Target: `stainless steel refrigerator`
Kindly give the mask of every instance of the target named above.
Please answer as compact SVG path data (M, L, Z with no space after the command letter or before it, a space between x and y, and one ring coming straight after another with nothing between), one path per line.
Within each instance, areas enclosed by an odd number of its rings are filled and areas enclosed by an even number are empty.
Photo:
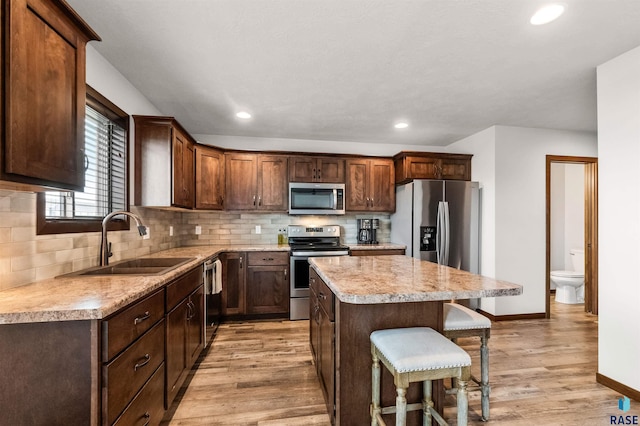
M391 242L407 245L406 255L412 257L434 262L475 273L479 273L479 187L478 182L430 180L416 180L396 187L396 212L391 215Z

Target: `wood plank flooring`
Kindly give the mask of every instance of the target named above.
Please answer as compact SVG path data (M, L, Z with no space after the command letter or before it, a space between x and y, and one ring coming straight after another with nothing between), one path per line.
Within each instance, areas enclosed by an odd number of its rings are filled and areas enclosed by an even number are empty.
M308 321L269 321L222 325L210 349L202 355L198 369L192 373L166 417L162 425L267 426L330 425L308 346ZM624 414L616 408L619 394L595 382L597 363L597 317L585 314L582 305L561 305L553 303L552 320L533 320L494 322L490 342L491 418L488 424L480 421L480 393L470 393L470 425L610 425L610 416L640 414L640 405L633 400L631 411ZM458 343L471 354L474 368L479 377L479 344L477 338L459 339ZM455 425L455 398L447 397L445 419Z

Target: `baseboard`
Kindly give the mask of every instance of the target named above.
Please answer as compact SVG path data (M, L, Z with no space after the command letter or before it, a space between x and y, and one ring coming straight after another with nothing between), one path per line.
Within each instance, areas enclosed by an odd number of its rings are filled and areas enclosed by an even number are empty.
M610 378L599 373L596 373L596 381L601 384L630 398L636 401L640 401L640 391L636 390L614 380Z
M510 315L502 315L496 316L480 309L477 310L477 311L488 318L492 321L503 321L522 320L543 319L547 318L545 313L514 314Z

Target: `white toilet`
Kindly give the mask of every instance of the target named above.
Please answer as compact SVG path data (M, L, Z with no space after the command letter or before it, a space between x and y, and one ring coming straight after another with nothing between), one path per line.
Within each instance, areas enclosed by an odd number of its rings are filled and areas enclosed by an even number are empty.
M550 275L551 281L556 284L556 292L555 301L559 303L570 304L579 304L584 303L584 251L581 249L571 249L570 253L574 271L552 271Z

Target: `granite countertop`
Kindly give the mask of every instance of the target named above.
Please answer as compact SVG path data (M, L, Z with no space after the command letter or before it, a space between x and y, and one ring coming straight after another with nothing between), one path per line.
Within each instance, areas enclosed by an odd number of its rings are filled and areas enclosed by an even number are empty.
M162 275L79 276L71 274L40 281L20 287L0 291L0 324L102 319L140 298L160 288L170 281L210 258L224 251L289 251L289 245L238 245L212 246L191 246L166 250L142 257L164 257L193 258L189 262Z
M400 255L386 256L342 257L321 257L309 259L310 265L326 283L341 302L353 304L368 304L448 300L517 295L522 294L522 286L504 281L497 280L468 272L422 260Z

